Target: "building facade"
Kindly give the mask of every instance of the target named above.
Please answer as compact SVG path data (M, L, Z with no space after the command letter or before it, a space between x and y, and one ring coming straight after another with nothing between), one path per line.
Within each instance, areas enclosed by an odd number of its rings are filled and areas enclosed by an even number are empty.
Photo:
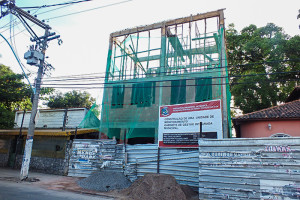
M128 140L128 144L145 143L157 143L159 110L159 106L200 102L221 99L222 105L222 120L224 133L222 137L229 137L229 123L230 119L228 102L230 98L228 87L226 53L224 38L224 19L223 10L211 12L157 23L116 32L111 34L110 38L101 115L100 132L104 133L110 138L115 137L121 140Z
M270 137L300 137L300 100L296 100L280 105L246 114L232 119L237 133L237 137L247 138Z

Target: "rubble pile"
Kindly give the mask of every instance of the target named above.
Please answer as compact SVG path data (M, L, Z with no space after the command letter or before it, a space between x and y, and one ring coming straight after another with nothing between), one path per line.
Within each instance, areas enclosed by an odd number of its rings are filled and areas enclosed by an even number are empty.
M94 190L104 192L117 189L121 189L128 188L131 184L131 182L126 178L122 172L120 172L104 170L105 171L96 172L92 174L88 177L80 180L77 182L79 186L85 189L90 190Z

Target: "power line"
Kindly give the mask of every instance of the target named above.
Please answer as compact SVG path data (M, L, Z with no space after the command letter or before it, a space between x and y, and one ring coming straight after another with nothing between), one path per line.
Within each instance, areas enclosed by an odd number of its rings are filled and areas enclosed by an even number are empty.
M6 27L7 26L11 26L11 22L8 22L8 23L1 27L0 28L1 29ZM41 9L36 9L34 13L32 14L37 14L37 12ZM17 24L12 27L19 25L21 22L18 22ZM1 32L2 33L6 31L10 29L7 29ZM16 19L12 22L16 22L17 20ZM57 10L59 9L54 9Z
M60 81L74 81L78 80L79 81L84 80L103 79L106 77L104 76L95 76L94 77L95 73L91 74L87 74L77 75L64 76L56 77L45 78L44 81L49 82L55 81L53 82ZM191 73L194 75L200 74L203 75L203 74L216 73L221 72L222 69L224 68L228 68L228 69L236 67L237 65L231 65L229 66L210 68L210 69L215 71L203 71ZM264 62L247 64L243 65L244 66L254 65L270 63L278 63L295 61L300 62L300 59L290 59L286 60L266 61ZM300 71L289 71L287 72L283 72L265 73L260 74L262 75L283 74L286 73L295 73ZM183 77L190 76L190 74L173 74L168 76L169 77L175 76L179 76ZM166 73L169 73L167 72L163 72L161 73L152 73L149 75L158 75ZM230 76L227 77L235 77L248 76L246 75L234 75ZM129 76L129 77L134 75L126 75ZM242 66L241 64L237 66ZM220 71L216 71L219 70L221 70ZM103 75L105 73L104 71ZM256 75L258 74L253 74ZM90 76L93 75L92 77ZM83 77L86 76L88 77Z
M73 15L82 13L92 11L94 10L103 8L112 6L122 4L133 0L125 0L127 1L116 2L118 3L109 4L104 6L100 6L98 7L89 9L76 12L63 15L53 17L45 19L42 20L49 20L63 17ZM49 11L41 12L43 13L37 13L40 15L48 12L55 11L59 9L62 9L60 8L55 8L57 9L53 9ZM25 28L24 30L17 33L12 37L14 37L25 31ZM73 4L68 4L62 7L63 8L71 5L75 5ZM8 30L9 30L9 28L1 32L0 33L2 33ZM3 27L7 26L7 24L4 26ZM88 0L86 1L90 1L92 0ZM33 26L32 24L31 28ZM0 44L2 43L1 41Z
M44 19L47 20L55 19L68 16L82 13L91 11L103 8L112 6L121 4L132 1L134 0L126 0L124 1L119 2L106 5L93 8L80 11L75 12L62 15L53 17L52 18Z
M10 44L4 36L0 33L0 36L6 41L14 55L16 59L24 74L30 86L34 93L35 93L35 91L32 86L26 74L23 69L20 61L14 51L14 50Z
M56 8L49 10L39 13L37 12L42 8L44 7L38 7L33 14L36 15L42 15L46 13L53 12L51 11L56 11L60 9L62 9L66 7L72 6L74 4L70 4L63 6L59 8ZM0 28L1 29L6 27L10 25L10 22L8 22L8 23L1 27ZM13 26L15 26L21 23L22 22L19 22L15 25ZM6 31L10 29L7 29L1 32L2 33Z
M82 74L73 75L61 76L52 77L48 78L44 78L44 80L47 79L47 80L53 78L67 78L71 77L69 78L73 77L84 76L88 76L97 74L101 74L101 75L106 73L104 72L98 72L100 73L96 73Z
M73 1L62 3L47 5L38 6L26 7L19 7L22 9L28 9L43 8L52 7L56 6L60 6L72 4L82 3L84 2L93 1L91 0L81 0L77 1Z
M15 37L12 37L12 34L14 34L15 28L15 26L11 26L13 21L15 21L15 19L13 19L13 15L10 15L10 39L9 37L11 45L15 53L17 58L20 62L20 63L24 69L25 69L29 72L30 72L24 65L21 61L21 60L18 53L15 40Z
M43 85L53 85L51 86L58 85L63 85L61 86L68 85L75 85L79 86L86 85L112 85L129 84L146 83L150 83L165 82L174 81L174 79L164 79L166 80L149 81L145 80L146 81L129 81L123 82L123 83L118 81L116 82L112 82L104 83L106 82L90 83L82 83L78 84L72 83L63 83L59 84L55 83L53 83L52 84L50 80L48 84L43 83ZM275 75L280 74L284 74L299 73L300 71L300 70L296 71L284 72L264 73L256 74L251 74L232 76L225 76L207 77L195 77L181 80L193 80L198 79L202 80L211 79L220 79L236 77L243 77L258 76ZM239 84L237 83L231 83L234 84ZM82 82L82 79L81 80Z
M206 77L197 77L185 79L184 80L206 79L213 79L234 78L244 77L257 76L276 75L280 74L284 74L299 73L300 71L290 71L288 72L280 72L268 73L252 74L240 75L230 76L226 76ZM121 84L119 81L115 82L103 83L105 82L96 83L92 82L88 83L77 84L73 83L74 84L64 83L60 84L52 83L53 82L57 82L64 81L64 82L69 79L67 79L63 79L65 80L49 80L45 82L44 80L43 84L46 85L85 85L102 84L106 85L117 84ZM153 81L149 81L145 80L141 81L127 81L123 83L125 84L146 83L149 82L166 82L175 80L173 79L165 79L167 80ZM88 80L97 81L100 79L97 77L94 77L90 78L86 78L74 79L70 79L68 80L71 82L81 82L84 80ZM46 83L49 82L51 83Z
M158 88L162 87L165 88L180 87L184 87L182 86L188 87L207 86L213 85L217 86L226 85L233 85L229 83L213 83L209 84L188 84L180 86L162 85L164 86L153 86L149 87L143 86L137 88ZM86 87L82 87L79 85L75 85L73 86L49 86L45 87L48 88L67 89L100 89L111 88L115 88L112 86L96 86ZM299 81L299 79L283 79L281 80L266 80L259 82L257 81L251 82L235 83L235 85L243 85L261 83L277 83L291 81ZM132 88L134 87L128 86L124 86L124 88ZM116 85L120 85L120 82L119 84ZM44 86L43 83L42 86Z

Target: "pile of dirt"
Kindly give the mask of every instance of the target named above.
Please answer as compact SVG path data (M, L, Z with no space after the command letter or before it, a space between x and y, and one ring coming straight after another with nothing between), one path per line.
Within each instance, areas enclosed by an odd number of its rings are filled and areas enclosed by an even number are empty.
M121 189L128 188L131 184L131 182L126 178L122 172L106 171L99 171L101 172L96 172L92 174L88 177L78 181L78 185L83 188L89 190L94 190L103 192L117 189Z
M130 199L133 200L147 199L152 200L184 200L197 199L197 193L192 190L189 186L183 185L178 184L173 176L169 175L159 174L146 174L145 176L135 181L129 188L125 189L120 192L123 196L122 200Z

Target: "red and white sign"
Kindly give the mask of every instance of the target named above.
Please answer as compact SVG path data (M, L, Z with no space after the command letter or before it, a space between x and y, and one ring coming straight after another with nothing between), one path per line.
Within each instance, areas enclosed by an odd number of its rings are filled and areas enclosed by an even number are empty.
M160 107L159 116L159 122L158 139L160 147L198 147L198 139L200 131L200 122L202 122L202 131L204 134L209 135L209 138L222 138L222 125L221 104L221 100L214 100L210 101L184 104L176 105L168 105Z

